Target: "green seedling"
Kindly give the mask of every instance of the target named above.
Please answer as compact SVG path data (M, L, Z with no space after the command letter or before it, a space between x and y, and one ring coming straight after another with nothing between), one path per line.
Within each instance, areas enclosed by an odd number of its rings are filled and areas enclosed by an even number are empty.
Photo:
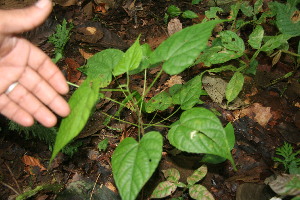
M105 138L105 139L101 141L98 143L98 147L99 151L105 151L107 149L108 143L109 142L107 138Z
M287 171L291 174L300 174L300 167L299 169L300 163L300 159L299 154L300 156L300 151L298 151L294 152L292 145L286 142L284 142L284 145L276 149L276 157L273 157L273 160L283 165L285 170L286 171Z
M56 27L56 32L49 37L48 40L48 41L54 45L54 51L55 55L53 59L51 60L55 63L57 63L63 56L63 54L65 46L69 40L70 38L71 31L73 27L73 25L72 23L68 24L66 20L64 19L62 23L63 24L58 24Z
M167 23L168 19L171 18L177 17L181 15L184 18L189 19L198 18L198 15L194 12L190 10L187 10L182 12L180 8L174 5L170 5L172 6L169 6L165 14L164 19L165 23Z
M155 189L152 194L150 198L164 198L171 195L175 192L177 188L183 188L184 191L189 189L189 195L194 199L201 199L214 200L214 198L212 194L203 186L200 184L196 184L200 181L205 177L207 173L207 169L206 165L204 165L199 168L193 172L192 176L187 177L187 184L185 184L179 181L180 177L180 174L178 170L174 168L169 169L165 170L162 171L164 175L164 176L167 180L160 183L159 184Z

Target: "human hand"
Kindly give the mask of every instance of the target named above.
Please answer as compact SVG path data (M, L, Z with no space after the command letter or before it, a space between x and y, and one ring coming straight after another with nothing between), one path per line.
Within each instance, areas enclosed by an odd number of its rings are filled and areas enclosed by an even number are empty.
M39 25L45 20L52 10L52 3L48 0L40 0L34 5L27 8L15 10L0 10L0 113L23 126L29 126L33 125L35 119L45 126L50 127L55 125L57 120L56 117L50 110L63 117L68 115L70 111L68 104L60 95L68 93L68 86L63 75L57 67L46 54L27 40L16 37L15 34L30 30Z

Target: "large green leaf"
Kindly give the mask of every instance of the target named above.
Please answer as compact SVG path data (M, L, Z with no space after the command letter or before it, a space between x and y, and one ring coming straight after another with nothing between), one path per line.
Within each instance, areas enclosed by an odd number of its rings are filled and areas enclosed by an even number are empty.
M99 94L100 80L98 79L93 79L87 78L81 85L78 89L74 92L69 101L69 106L70 104L71 111L70 115L63 119L59 128L57 135L56 140L52 154L51 161L54 159L58 152L74 138L78 135L85 125L90 115L91 111L95 104L98 99Z
M143 51L141 46L139 42L139 36L138 38L135 42L125 53L119 62L114 68L113 71L113 75L116 76L123 74L136 69L137 68L138 68L142 60L143 56Z
M188 27L174 34L166 40L151 54L150 59L150 64L155 64L160 62L164 62L163 67L166 73L173 75L181 72L193 64L195 60L199 55L202 50L207 46L207 42L210 36L212 31L216 24L223 22L222 20L215 20L195 25Z
M235 72L235 73L227 85L225 93L228 103L232 102L238 95L242 89L244 84L244 75L239 72Z
M161 158L163 140L161 134L153 131L145 134L139 143L130 137L123 140L118 146L114 152L112 158L112 167L114 179L118 188L120 194L123 200L134 200L137 196L139 192L147 181L151 176L155 170L158 165Z
M201 83L202 76L198 75L200 76L197 76L192 79L185 84L172 95L173 104L179 104L183 110L187 110L191 108L198 103L201 103L200 99L199 99L203 91L202 90L202 81Z
M87 60L87 64L82 68L87 75L91 78L96 79L96 78L100 80L100 87L105 87L111 83L112 77L112 71L114 67L118 64L124 53L120 50L114 49L107 49L97 53Z
M193 108L184 112L183 112L179 120L173 124L168 134L168 139L172 145L180 150L193 153L204 153L216 155L229 159L232 163L234 165L233 159L230 152L231 150L230 142L229 142L224 129L219 119L210 111L204 108Z
M257 25L253 31L249 36L249 38L248 42L252 48L257 49L259 49L261 47L261 43L264 35L264 30L262 26L261 25Z

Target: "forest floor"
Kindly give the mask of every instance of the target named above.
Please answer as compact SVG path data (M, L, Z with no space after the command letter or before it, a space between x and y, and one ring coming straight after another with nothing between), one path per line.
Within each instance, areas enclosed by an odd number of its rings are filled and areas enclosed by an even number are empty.
M245 76L245 85L239 97L248 105L232 110L223 109L208 96L201 97L204 102L203 106L215 111L224 125L230 122L234 125L236 141L232 154L238 170L234 171L229 161L218 164L208 164L208 174L201 183L210 191L217 200L231 200L235 199L244 200L260 200L269 199L276 194L263 182L270 176L284 172L282 166L277 166L273 159L277 147L282 146L285 141L293 145L295 149L299 149L300 139L299 129L300 125L300 95L299 71L295 70L294 60L285 55L272 68L272 58L262 53L257 58L259 64L256 76ZM113 120L107 127L102 124L106 118L101 112L112 114L118 110L118 106L112 102L103 101L96 105L96 109L85 128L77 139L81 145L78 151L71 157L61 153L56 158L50 169L47 169L51 153L48 145L37 139L25 139L24 134L9 129L7 120L1 118L0 151L0 199L13 199L16 195L40 185L59 183L65 188L57 195L50 191L54 188L39 192L31 198L36 200L57 199L92 199L120 199L112 175L110 158L115 148L122 139L129 136L136 137L138 133L136 127ZM51 15L44 25L24 36L44 50L49 56L53 56L53 47L46 39L55 31L56 25L64 19L74 24L70 39L65 49L64 59L57 63L70 82L80 84L85 76L75 69L85 64L88 57L104 49L111 48L126 50L136 39L140 35L140 43L148 43L153 50L163 41L168 38L168 24L163 20L167 7L174 4L183 10L191 10L198 14L200 18L192 19L179 18L183 28L199 22L204 18L204 11L209 9L208 0L196 5L192 5L190 0L175 1L167 0L124 1L113 4L104 3L96 4L92 1L85 1L75 0L61 4L56 4ZM196 169L203 164L199 161L203 155L176 152L172 146L168 144L164 146L163 156L158 168L143 189L138 198L143 200L148 199L158 183L164 180L161 170L175 168L179 170L182 183ZM188 81L203 70L203 66L199 64L186 70L178 76L163 74L155 84L154 89L149 93L150 97L169 87L170 82L177 81L182 83ZM141 91L143 86L143 75L137 74L132 76L131 88L137 91ZM164 199L178 198L191 199L185 192L178 189L172 196ZM130 109L125 109L122 113L123 118L130 122L136 122L136 117L131 115ZM97 144L105 138L109 139L108 148L104 151L99 151ZM291 71L294 75L275 84L268 85L274 80ZM246 26L240 33L241 38L246 39L253 28ZM83 30L87 27L95 27L98 34L90 36ZM149 80L153 80L160 67L150 69ZM228 72L219 74L220 78L228 81L233 74ZM269 35L274 35L279 31L274 27L266 26ZM106 96L115 99L121 98L116 94L107 91ZM175 115L169 118L170 124L178 119L179 115ZM164 136L166 135L166 128L155 128ZM71 86L71 92L66 96L67 100L76 88ZM169 110L159 115L164 116L170 114L173 110ZM149 115L144 119L150 121L153 116ZM119 82L125 81L125 77L120 77ZM298 45L297 40L291 43Z

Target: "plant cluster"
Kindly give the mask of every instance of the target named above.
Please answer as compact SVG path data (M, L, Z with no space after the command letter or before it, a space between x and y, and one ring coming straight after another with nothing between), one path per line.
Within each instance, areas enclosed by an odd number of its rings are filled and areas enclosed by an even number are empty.
M296 152L294 152L292 145L286 142L284 142L284 145L276 149L276 153L277 157L273 157L273 160L283 165L286 172L288 172L291 174L300 174L300 159L299 154L300 156L300 150Z
M143 116L149 113L155 113L163 111L170 107L179 107L176 111L183 110L179 120L170 125L166 124L169 129L167 136L169 143L181 151L205 154L202 161L214 163L224 162L227 158L236 169L231 153L235 142L234 130L230 122L224 127L218 118L211 110L197 106L203 102L199 98L207 93L202 89L202 78L207 73L219 73L225 71L232 71L233 75L226 87L226 94L227 106L235 101L243 87L245 74L255 74L258 63L256 59L259 54L276 55L276 60L283 52L299 58L299 48L298 54L288 51L289 47L288 39L300 35L300 23L291 18L297 10L296 6L299 1L295 0L290 0L285 4L274 2L269 4L270 10L263 12L263 0L257 0L252 7L248 2L238 2L231 6L231 13L228 19L223 20L218 17L218 13L223 11L218 7L212 7L205 13L206 17L203 22L186 28L174 34L153 51L148 44L141 45L138 38L132 46L125 52L115 49L107 49L97 53L93 57L89 58L86 65L80 69L87 75L86 79L73 94L69 101L72 112L69 116L62 120L56 139L51 160L52 161L60 150L81 132L92 112L95 105L100 99L107 99L103 93L111 83L114 77L123 76L127 78L127 82L110 91L123 93L124 99L121 103L113 99L109 99L119 105L119 109L115 116L109 116L108 120L114 118L126 123L130 123L118 118L122 109L129 107L137 117L138 121L130 124L138 128L138 139L128 137L121 141L112 156L112 168L115 181L123 200L132 200L136 198L139 192L151 176L157 167L161 158L163 143L163 136L157 131L146 132L148 127L159 125L170 117L156 123L144 124ZM209 68L196 76L184 84L177 84L165 91L161 92L147 101L145 98L163 72L172 75L176 75L198 63L202 63ZM142 72L144 76L144 84L143 91L139 93L130 88L130 75ZM275 19L275 22L281 33L275 36L266 36L262 23L266 22L268 18ZM247 24L253 25L253 31L246 42L237 34ZM230 24L229 29L222 31L207 45L216 24ZM147 83L147 70L162 64L161 70L150 84ZM254 50L254 54L249 57L245 50L246 46L250 46ZM238 13L243 13L248 20L237 19ZM228 65L228 61L237 60L238 66ZM298 68L299 64L295 59L295 66ZM291 72L284 77L292 76ZM211 68L217 64L218 68ZM181 11L176 13L181 15Z
M55 55L53 59L51 60L55 63L56 63L62 58L64 51L65 46L69 40L70 39L71 31L73 28L73 24L71 23L68 24L66 20L64 19L62 22L62 24L58 24L56 27L56 32L49 37L48 40L48 41L54 45L54 51Z
M163 198L168 196L172 194L176 191L177 187L182 188L185 190L188 189L189 191L189 195L194 199L201 199L214 200L213 196L205 187L201 185L196 183L202 180L206 175L208 170L206 165L202 166L196 170L194 172L191 176L187 177L187 185L179 181L180 177L180 174L178 170L174 168L167 169L162 171L164 175L167 180L162 182L156 187L151 196L151 198Z

